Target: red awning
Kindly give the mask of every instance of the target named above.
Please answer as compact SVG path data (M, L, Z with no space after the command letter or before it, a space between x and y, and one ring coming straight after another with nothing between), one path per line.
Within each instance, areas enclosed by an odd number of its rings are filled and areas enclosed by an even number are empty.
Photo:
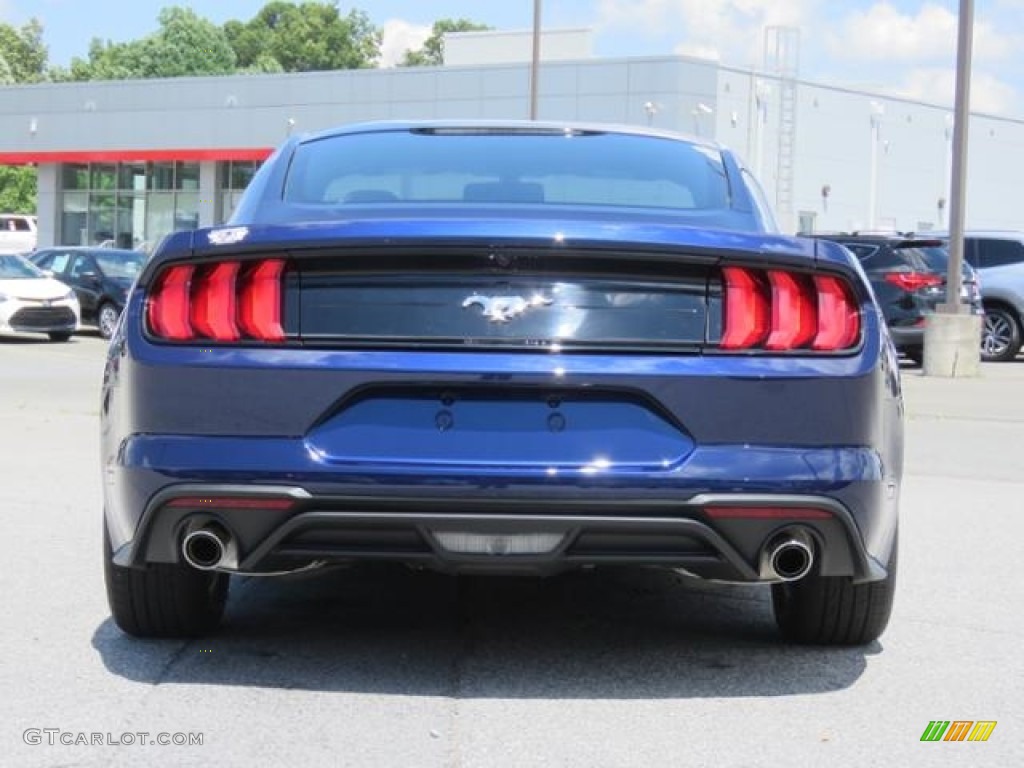
M164 149L142 150L138 149L112 150L36 151L4 152L0 150L0 165L17 165L55 163L149 162L185 161L189 162L208 161L263 161L274 151L268 148L224 148L212 149L192 148L190 149Z

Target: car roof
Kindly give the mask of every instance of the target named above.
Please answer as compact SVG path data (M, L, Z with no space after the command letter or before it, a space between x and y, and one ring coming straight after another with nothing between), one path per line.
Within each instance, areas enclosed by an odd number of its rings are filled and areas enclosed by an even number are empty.
M923 247L944 245L943 239L940 235L933 233L903 233L893 232L883 233L839 232L837 233L809 233L803 236L840 242L856 242L892 245L898 247Z
M723 145L711 139L690 134L633 125L567 121L500 120L473 119L455 120L436 119L432 120L385 120L348 124L318 132L300 135L298 143L302 144L327 138L371 132L398 132L415 130L444 131L451 132L468 131L546 134L556 134L570 132L585 132L652 137L682 141L719 150L723 150Z
M114 248L95 246L67 246L55 245L37 249L34 253L36 254L55 250L76 252L99 253L108 253L124 255L129 254L140 256L146 255L141 252L133 249Z

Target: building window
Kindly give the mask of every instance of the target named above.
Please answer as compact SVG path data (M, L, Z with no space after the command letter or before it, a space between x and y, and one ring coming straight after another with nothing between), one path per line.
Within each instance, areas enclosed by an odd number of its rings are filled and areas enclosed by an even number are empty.
M177 162L175 168L175 189L198 192L200 180L200 169L198 163Z
M86 164L66 164L62 166L62 188L65 190L87 190L90 188L89 179L89 166Z
M220 164L219 185L221 192L221 204L220 208L224 220L228 220L233 213L243 193L261 165L259 162L239 161L233 161Z
M150 163L129 162L125 163L65 164L61 170L62 189L61 224L58 245L105 245L126 248L150 248L172 231L197 228L199 219L199 163L183 162Z

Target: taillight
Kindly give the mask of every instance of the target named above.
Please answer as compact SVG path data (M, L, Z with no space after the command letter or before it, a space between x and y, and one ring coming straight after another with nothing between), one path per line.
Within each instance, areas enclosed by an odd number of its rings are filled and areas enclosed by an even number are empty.
M228 342L242 340L277 342L285 338L282 322L284 259L271 259L250 263L231 261L202 266L178 265L170 267L157 278L148 300L146 313L149 329L156 337L177 341L210 341Z
M913 272L892 272L884 275L884 280L889 283L898 287L902 290L908 292L915 292L922 289L941 286L943 281L941 277L933 274Z
M284 262L280 260L269 260L261 263L254 269L249 272L242 285L238 317L243 331L251 337L272 341L284 340L284 333L281 321L281 292L282 285L281 277L284 270Z
M741 267L725 267L723 271L723 288L724 326L720 347L726 350L756 350L786 351L805 349L828 352L852 348L857 344L860 334L860 315L858 306L847 283L838 277L825 275L810 276L779 270L762 271Z
M725 326L721 346L726 349L745 349L760 343L770 330L769 300L765 285L758 275L748 270L740 268L724 268L723 273L725 288Z

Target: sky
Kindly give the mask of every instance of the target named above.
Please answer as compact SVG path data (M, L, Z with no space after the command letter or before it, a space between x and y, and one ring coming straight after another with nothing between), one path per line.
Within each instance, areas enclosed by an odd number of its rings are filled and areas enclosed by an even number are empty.
M789 25L801 29L800 76L807 80L870 89L941 104L953 103L958 0L645 0L543 0L543 21L546 27L589 27L595 31L595 55L611 57L676 53L718 58L725 65L746 67L761 66L765 25ZM67 64L73 56L84 56L93 37L114 40L134 39L155 30L157 11L174 0L0 0L0 20L18 25L34 16L43 22L52 64ZM1024 0L975 0L976 24L972 108L976 111L1024 118ZM427 36L431 22L440 18L467 18L502 29L528 29L532 23L533 0L367 0L338 3L343 13L354 7L365 11L384 32L382 65L393 64L407 47L416 47ZM229 19L249 19L265 4L265 0L200 0L179 3L220 24Z

